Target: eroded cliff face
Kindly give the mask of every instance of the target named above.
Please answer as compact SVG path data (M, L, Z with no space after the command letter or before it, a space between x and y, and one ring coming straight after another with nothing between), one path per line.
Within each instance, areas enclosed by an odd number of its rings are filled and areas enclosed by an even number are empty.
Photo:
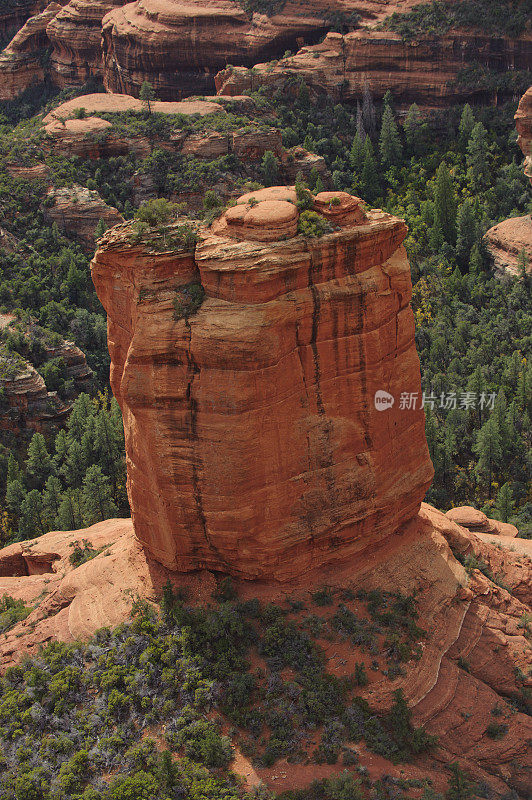
M272 63L256 64L253 73L241 67L226 67L215 78L217 90L224 95L238 95L247 90L265 86L286 91L302 80L313 92L327 94L336 100L351 101L361 98L366 85L375 97L383 97L387 90L392 91L395 102L405 105L415 102L423 106L436 108L467 101L475 98L492 99L492 94L468 81L461 84L459 74L468 64L477 63L494 70L503 72L509 69L528 69L532 59L532 37L513 40L502 38L498 39L473 32L452 33L439 37L426 37L407 43L397 34L387 31L361 29L343 36L338 33L328 33L321 44L301 48L296 54Z
M415 348L409 264L401 244L407 231L403 221L376 210L364 215L358 200L342 193L318 195L313 204L320 214L335 221L336 232L317 238L297 236L298 213L293 188L279 187L245 196L210 229L200 229L196 252L158 252L127 242L127 226L119 226L105 236L91 266L98 295L107 311L112 387L124 413L129 494L136 534L151 555L171 569L191 570L205 567L245 577L288 578L311 566L340 560L373 547L416 514L432 475L421 410L399 410L400 393L420 391L419 362ZM174 303L183 301L182 286L201 284L206 296L198 312L188 318L178 318ZM376 411L373 395L381 388L398 398L392 409Z

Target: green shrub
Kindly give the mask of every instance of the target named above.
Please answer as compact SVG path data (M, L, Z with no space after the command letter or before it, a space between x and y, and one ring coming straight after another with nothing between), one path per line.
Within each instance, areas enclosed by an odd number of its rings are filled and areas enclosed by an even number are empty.
M23 600L17 599L7 595L3 595L0 599L0 633L4 633L20 621L24 620L31 612L31 608L25 606Z
M305 237L318 237L332 232L333 228L327 220L316 212L309 210L305 210L300 213L298 221L298 234L302 235Z
M180 287L177 291L173 302L174 308L174 317L176 320L183 319L187 320L199 310L205 298L205 292L201 284L197 283L191 283Z

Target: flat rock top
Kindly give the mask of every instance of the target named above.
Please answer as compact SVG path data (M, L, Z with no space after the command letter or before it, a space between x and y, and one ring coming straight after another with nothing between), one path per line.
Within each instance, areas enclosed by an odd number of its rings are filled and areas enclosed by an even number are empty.
M53 117L45 126L46 132L52 135L59 134L85 135L102 131L112 127L112 123L108 121L95 116L90 116L82 119L68 119Z
M297 195L294 186L275 186L258 190L254 192L249 192L239 197L236 201L237 205L245 205L254 200L258 203L264 201L277 201L275 200L287 201L295 204L297 200Z
M127 111L134 111L139 112L144 110L144 106L139 99L126 94L94 93L75 98L62 104L50 112L44 119L45 125L55 120L71 117L76 109L83 108L89 114L96 112L117 113ZM178 114L191 115L198 114L202 116L212 113L224 113L222 108L218 102L203 100L186 100L174 102L152 101L151 107L154 112L166 114ZM78 120L82 123L86 120Z

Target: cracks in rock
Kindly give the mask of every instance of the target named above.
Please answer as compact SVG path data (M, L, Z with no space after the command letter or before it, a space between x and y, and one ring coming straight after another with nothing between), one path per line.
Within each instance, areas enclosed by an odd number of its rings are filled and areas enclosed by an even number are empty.
M189 418L190 436L192 443L191 463L193 495L198 519L206 542L210 551L218 557L221 563L225 564L225 560L214 545L209 535L206 517L203 505L203 500L200 482L199 470L201 459L197 452L199 439L197 425L198 406L192 390L196 376L200 374L200 369L194 359L191 348L191 342L192 334L190 321L185 318L185 324L187 335L187 347L186 351L188 373L187 378L186 398L189 410Z

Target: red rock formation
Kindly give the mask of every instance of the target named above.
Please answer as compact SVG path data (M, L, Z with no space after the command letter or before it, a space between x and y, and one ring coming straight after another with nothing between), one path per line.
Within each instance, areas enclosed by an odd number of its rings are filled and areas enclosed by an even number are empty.
M42 63L42 53L48 42L46 31L47 25L55 16L61 8L59 4L51 2L43 12L29 19L0 55L0 100L9 100L17 96L33 84L42 82L44 78L44 69Z
M516 40L492 38L469 32L464 32L406 42L397 33L361 29L343 36L338 33L329 33L321 44L302 48L294 55L269 64L256 64L252 73L243 67L226 67L215 78L217 90L223 95L240 94L249 89L265 86L286 91L298 91L298 81L302 80L312 91L326 94L336 100L352 101L361 98L366 83L375 97L381 97L390 89L397 103L407 105L414 101L423 106L440 107L480 97L485 98L486 92L470 85L457 83L458 74L469 63L479 63L500 71L511 69L528 69L532 60L532 38L528 36Z
M53 48L51 62L51 71L55 83L62 88L80 85L86 82L89 78L101 75L102 66L101 38L103 17L116 6L123 5L126 0L70 0L60 12L50 22L47 28L47 36Z
M461 526L473 533L482 533L507 536L514 538L518 535L518 529L513 525L488 518L484 513L470 506L464 506L451 509L446 514L447 517Z
M425 443L423 414L419 411L376 411L373 399L378 388L394 393L419 390L419 364L414 344L409 265L401 243L407 231L403 221L377 211L357 223L352 214L357 201L350 201L340 231L314 240L296 236L297 213L293 188L280 187L247 195L209 230L202 230L196 252L150 252L146 245L128 243L127 228L116 228L105 236L92 264L93 280L108 314L112 388L123 409L126 439L129 493L136 533L150 553L169 568L184 570L206 567L248 577L269 576L285 579L313 565L340 560L386 538L417 511L433 472ZM200 280L207 296L198 313L188 319L177 319L173 301L181 285Z
M16 31L31 17L41 12L47 4L47 0L19 0L14 4L3 5L0 9L0 36L5 37L9 35L13 36Z
M518 143L525 157L525 174L532 180L532 85L521 99L515 117L518 134Z
M509 787L525 798L530 784L531 755L528 743L532 732L530 718L505 703L510 697L522 701L521 689L530 665L530 651L522 616L531 612L532 551L523 549L532 542L471 533L424 503L418 515L377 547L369 540L363 556L299 574L287 583L237 581L237 590L241 600L258 597L264 602L282 603L287 597L306 600L313 588L325 585L335 589L383 589L408 595L416 592L420 626L426 631L421 658L403 663L404 674L392 681L378 674L361 693L376 710L389 710L394 690L402 688L413 711L414 721L439 737L437 750L410 763L396 766L358 746L360 764L368 768L373 781L385 773L400 778L430 778L438 792L447 786L449 762L456 761L478 781L486 781L497 797L508 793ZM206 604L217 582L211 573L170 574L147 556L134 535L131 520L110 520L80 531L50 534L0 550L0 593L22 599L35 610L3 637L0 643L0 667L4 667L24 657L52 638L67 641L85 638L102 626L114 626L128 618L133 597L155 600L167 578L186 589L190 603ZM276 791L309 784L322 774L316 764L298 765L297 773L282 760L273 771L257 767L256 775ZM336 674L351 676L354 663L365 656L350 642L343 651L347 662L339 673L338 644L322 641L328 670ZM475 570L469 576L449 548L459 556L476 555L513 594ZM74 543L87 540L100 555L74 569L69 560ZM509 731L500 739L491 739L487 730L497 706ZM346 768L337 765L328 767L324 777Z
M75 185L69 188L50 189L47 196L49 201L44 210L46 217L51 223L55 222L61 229L74 234L88 247L92 250L96 242L95 232L99 221L103 220L108 228L123 222L123 218L116 208L108 205L95 190L91 190Z
M520 276L521 268L519 260L523 250L528 257L529 261L527 271L532 274L532 220L530 214L523 217L513 217L499 223L488 230L485 236L492 259L495 272L499 277L510 276Z
M0 387L2 391L0 406L0 429L12 431L17 433L27 429L41 432L59 424L66 419L69 409L69 405L58 398L57 393L49 393L42 377L31 364L27 363L12 377L5 377L0 380Z

